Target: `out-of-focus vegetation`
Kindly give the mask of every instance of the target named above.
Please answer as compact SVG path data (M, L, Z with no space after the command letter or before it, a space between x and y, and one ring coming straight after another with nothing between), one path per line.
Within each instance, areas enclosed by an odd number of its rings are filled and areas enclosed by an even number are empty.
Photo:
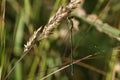
M63 67L66 63L70 62L71 44L70 41L70 28L67 23L67 19L62 22L53 32L49 38L43 40L37 43L23 59L17 64L16 63L23 54L24 45L29 39L29 38L33 33L36 30L41 26L47 24L49 18L54 15L60 6L64 6L68 4L70 0L0 0L0 80L4 80L6 76L15 64L15 68L8 77L8 80L39 80L46 75L52 72L57 70L61 67ZM120 0L83 0L83 2L78 5L78 8L70 15L74 17L73 24L74 22L73 33L73 59L75 60L80 59L86 56L91 55L95 55L95 56L75 64L74 65L74 72L73 76L70 74L71 70L71 66L47 78L46 80L120 80L120 61L119 57L120 39Z

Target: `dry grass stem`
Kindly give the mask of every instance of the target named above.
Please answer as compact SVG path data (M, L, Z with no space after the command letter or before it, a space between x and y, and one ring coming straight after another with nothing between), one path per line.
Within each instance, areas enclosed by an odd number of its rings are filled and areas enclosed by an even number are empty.
M116 39L116 40L120 41L120 36L119 35L120 34L120 31L115 28L112 26L109 25L108 23L105 23L99 18L100 17L94 14L89 14L89 15L85 12L85 10L78 8L74 12L73 15L79 17L83 19L84 18L85 21L88 22L89 24L92 24L89 26L89 28L87 32L91 29L92 25L94 25L95 27L99 32L102 32L108 35L109 36ZM119 34L118 34L118 31L119 31ZM110 32L109 30L111 30ZM113 30L115 30L114 32ZM116 32L117 34L115 34ZM76 14L76 13L78 13ZM104 26L102 27L102 26ZM116 31L117 31L117 32Z
M82 0L73 0L75 1L71 1L68 5L64 7L60 7L54 16L51 17L46 25L45 25L43 30L42 31L41 33L41 28L40 28L36 31L34 33L27 43L27 44L24 45L24 51L25 53L29 51L36 42L48 37L53 31L55 27L56 26L62 22L62 21L68 17L72 10L76 8L78 6L76 5L82 2Z
M88 59L94 55L89 55L87 56L82 58L74 61L74 62L67 65L51 73L40 79L40 80L44 80L50 76L58 72L67 68L72 65L84 60Z

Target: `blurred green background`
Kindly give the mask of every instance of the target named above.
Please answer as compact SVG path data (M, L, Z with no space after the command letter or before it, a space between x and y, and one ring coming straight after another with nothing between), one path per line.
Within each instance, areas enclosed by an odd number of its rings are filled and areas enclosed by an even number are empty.
M53 32L53 34L48 38L41 41L37 43L23 59L17 64L15 64L24 53L23 54L24 45L29 39L32 34L36 30L41 26L46 25L50 17L56 13L60 6L65 6L71 1L67 0L0 0L0 80L4 80L6 76L14 65L15 65L15 68L9 76L7 80L39 80L43 77L58 69L68 62L70 63L70 51L71 47L70 36L71 33L69 29L70 28L67 23L67 19L63 21L57 27ZM119 56L120 56L119 52L120 42L119 44L120 38L120 0L84 0L78 7L71 15L74 17L73 24L74 22L73 33L73 59L75 60L80 59L86 56L91 55L95 55L95 56L78 63L74 65L74 74L72 77L70 73L71 71L71 66L47 78L46 80L120 80L120 61ZM93 20L88 20L88 15L93 15L93 19L95 17L99 18L99 22L95 22L98 20L91 21Z

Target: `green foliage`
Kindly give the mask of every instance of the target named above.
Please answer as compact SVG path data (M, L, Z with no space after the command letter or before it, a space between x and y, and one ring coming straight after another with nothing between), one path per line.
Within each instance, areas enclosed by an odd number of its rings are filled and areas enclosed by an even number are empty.
M24 48L24 44L29 40L29 38L34 32L36 30L41 26L45 27L44 26L48 21L50 17L56 13L60 6L66 6L69 2L71 0L1 0L0 3L1 7L0 8L1 12L0 13L0 80L4 80L6 76L10 71L13 67L15 64L15 67L11 74L8 76L8 80L39 80L48 74L59 69L60 68L65 66L66 64L70 63L70 51L71 47L70 38L70 28L68 24L67 19L63 20L58 27L53 32L49 38L43 40L34 45L34 46L29 52L26 56L24 56L22 60L16 64L24 53L23 52ZM45 80L111 80L115 78L119 80L120 78L120 72L118 72L114 66L119 65L120 68L120 64L119 57L116 57L116 55L119 56L120 34L120 26L119 22L120 20L119 16L120 10L119 6L120 2L119 0L112 1L110 0L83 0L83 3L80 4L81 6L78 5L78 10L73 12L74 13L70 15L76 20L74 23L75 24L73 28L73 54L74 60L77 60L89 55L93 55L95 56L78 63L74 64L74 74L72 77L70 73L71 69L70 66L66 69L60 71L52 76L49 77ZM96 20L88 19L89 14L96 15L102 23L96 22ZM84 15L80 16L79 14L82 13L81 8L84 12ZM78 26L76 22L80 23L79 24ZM116 51L116 47L117 49L119 51ZM115 75L118 74L118 76ZM113 78L111 78L112 75ZM5 13L4 11L5 8ZM4 17L5 14L5 19Z

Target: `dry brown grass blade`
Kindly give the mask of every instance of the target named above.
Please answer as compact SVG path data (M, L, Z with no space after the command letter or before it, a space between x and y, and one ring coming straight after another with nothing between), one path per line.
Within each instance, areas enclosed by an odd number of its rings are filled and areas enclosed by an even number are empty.
M106 76L106 72L95 67L91 65L87 64L83 62L79 62L79 63L74 64L77 65L81 67L83 67L87 69L95 72L100 74L104 76ZM68 59L67 57L66 63L63 65L65 65L71 62L69 57ZM93 56L95 57L91 57L87 58L90 59L99 58L97 57ZM104 56L100 56L100 58L102 57ZM75 61L74 59L73 63Z
M50 76L56 73L69 67L70 66L79 62L87 59L93 56L94 55L89 55L87 56L82 58L74 61L74 62L65 66L64 66L61 68L51 73L40 79L40 80L44 80Z
M1 33L4 26L5 14L5 7L6 3L5 5L6 0L2 0L1 6L0 17L0 37L2 33Z
M27 44L24 45L24 54L16 63L6 76L4 80L6 80L11 73L14 69L17 63L19 63L29 51L33 46L36 42L48 37L52 32L54 30L55 26L56 26L62 22L62 20L66 19L68 17L72 10L76 8L77 7L77 3L78 5L81 1L82 3L82 0L75 0L71 2L66 6L64 7L60 7L54 16L49 19L48 24L45 25L43 30L42 31L42 27L38 28L35 32L34 30L34 34L32 35L27 43Z
M73 9L77 8L77 4L81 3L83 1L81 0L73 0L75 1L71 1L68 5L64 7L60 7L54 16L51 17L48 22L44 27L44 28L40 34L41 28L40 28L36 31L34 33L27 43L24 48L24 52L28 52L36 42L48 37L53 31L55 27L56 26L62 22L63 20L67 18Z

